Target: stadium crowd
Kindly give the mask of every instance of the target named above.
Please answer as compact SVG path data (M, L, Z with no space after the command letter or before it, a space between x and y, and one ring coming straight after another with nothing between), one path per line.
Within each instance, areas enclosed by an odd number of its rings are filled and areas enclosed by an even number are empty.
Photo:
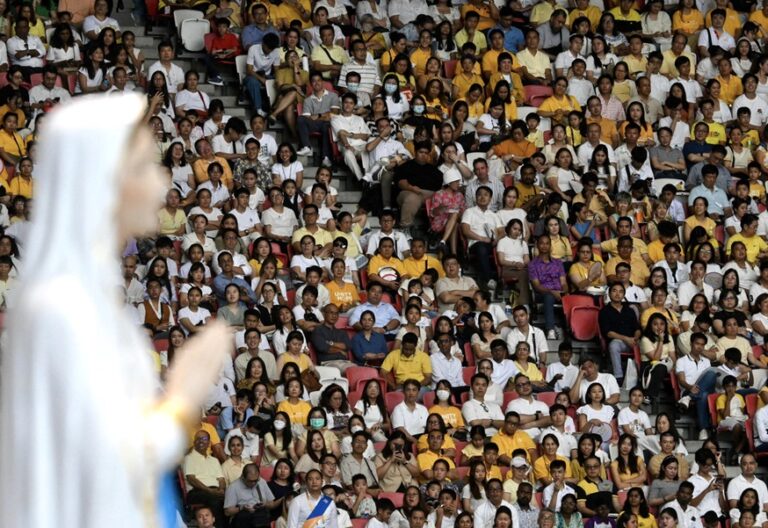
M202 527L500 528L691 528L768 526L768 488L756 471L768 448L768 202L768 4L747 0L646 0L315 0L133 2L134 23L170 24L174 12L186 8L207 22L204 51L191 68L180 68L175 40L157 41L157 60L146 60L135 33L119 26L110 0L22 3L0 0L0 293L3 309L11 309L33 203L36 145L48 112L78 94L145 93L159 161L167 172L169 188L154 236L125 244L120 289L128 316L155 342L152 354L161 381L179 349L213 317L233 328L232 358L208 396L178 474L185 505ZM233 116L217 96L235 89L251 119ZM365 192L359 203L344 203L334 179ZM678 432L677 415L692 414L694 435ZM574 360L571 338L594 342Z

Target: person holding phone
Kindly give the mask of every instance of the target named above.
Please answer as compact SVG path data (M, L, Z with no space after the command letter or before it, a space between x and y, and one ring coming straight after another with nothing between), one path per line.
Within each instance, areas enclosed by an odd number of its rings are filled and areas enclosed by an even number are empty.
M270 521L270 510L276 506L278 501L275 500L271 490L265 480L261 479L258 464L247 464L243 469L241 478L231 484L226 490L224 500L224 513L230 520L230 528L243 528L260 525L267 525Z

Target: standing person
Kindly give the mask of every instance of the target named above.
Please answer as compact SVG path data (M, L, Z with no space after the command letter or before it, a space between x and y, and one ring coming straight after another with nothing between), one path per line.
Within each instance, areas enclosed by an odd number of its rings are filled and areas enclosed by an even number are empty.
M165 399L156 400L156 381L143 340L131 324L113 289L119 273L118 242L154 229L164 181L153 162L153 140L141 123L146 103L138 96L116 99L83 99L59 110L48 119L41 151L46 153L39 166L40 184L35 196L42 208L35 216L26 240L26 255L37 265L28 269L10 320L7 346L3 348L2 371L3 378L0 414L2 444L16 451L32 447L37 453L33 460L3 458L1 525L11 526L135 527L159 522L158 512L144 508L143 498L155 494L158 473L171 468L179 457L174 446L182 444L185 422L192 422L222 366L228 339L225 329L216 324L175 358L173 372L168 372ZM19 405L46 419L44 427L54 427L59 431L55 439L18 415ZM122 375L105 378L89 375L97 356L99 365ZM133 434L117 435L102 426L117 418ZM68 354L67 369L54 368L54 350ZM67 486L48 478L52 472L74 476ZM81 435L86 431L96 443L83 452ZM108 393L117 397L113 402L89 396ZM33 371L32 364L43 367L45 373ZM71 299L77 299L77 310L72 309ZM87 167L77 164L88 156ZM67 249L56 249L66 239ZM95 138L99 138L99 149L93 148Z

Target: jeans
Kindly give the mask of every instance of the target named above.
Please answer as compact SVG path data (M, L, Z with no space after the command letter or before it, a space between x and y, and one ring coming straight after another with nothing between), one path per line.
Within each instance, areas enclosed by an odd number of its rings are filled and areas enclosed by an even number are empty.
M263 100L268 98L263 97L262 93L266 88L261 84L259 80L252 76L246 76L243 84L252 102L254 109L266 111L264 108L264 102ZM270 103L267 100L267 109Z
M321 156L331 158L331 149L329 133L330 125L330 121L312 120L305 116L298 116L297 127L300 147L311 147L310 134L316 132L320 133Z
M613 368L614 375L618 380L623 379L624 376L621 361L621 354L629 351L632 349L624 342L617 339L612 339L608 344L608 352Z
M477 259L477 264L479 268L479 277L481 282L485 283L492 279L496 279L496 271L493 264L493 248L492 244L478 241L475 241L469 249L469 253Z
M688 393L696 407L697 424L700 429L710 429L711 423L708 405L708 396L715 392L715 388L717 380L717 372L713 370L708 370L697 380L696 385L700 388L697 394Z
M553 330L555 326L555 318L554 313L555 297L549 293L543 293L535 292L535 299L540 300L543 304L543 312L545 320L545 331Z

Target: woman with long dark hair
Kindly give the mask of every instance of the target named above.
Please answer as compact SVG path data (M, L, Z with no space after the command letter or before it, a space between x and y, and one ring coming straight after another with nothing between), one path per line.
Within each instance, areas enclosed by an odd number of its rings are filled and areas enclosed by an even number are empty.
M421 496L419 490L415 485L420 474L418 466L411 450L411 446L403 432L395 431L389 437L381 452L374 460L378 480L381 489L386 492L405 491L403 517L407 519L410 512L409 508L420 504Z

